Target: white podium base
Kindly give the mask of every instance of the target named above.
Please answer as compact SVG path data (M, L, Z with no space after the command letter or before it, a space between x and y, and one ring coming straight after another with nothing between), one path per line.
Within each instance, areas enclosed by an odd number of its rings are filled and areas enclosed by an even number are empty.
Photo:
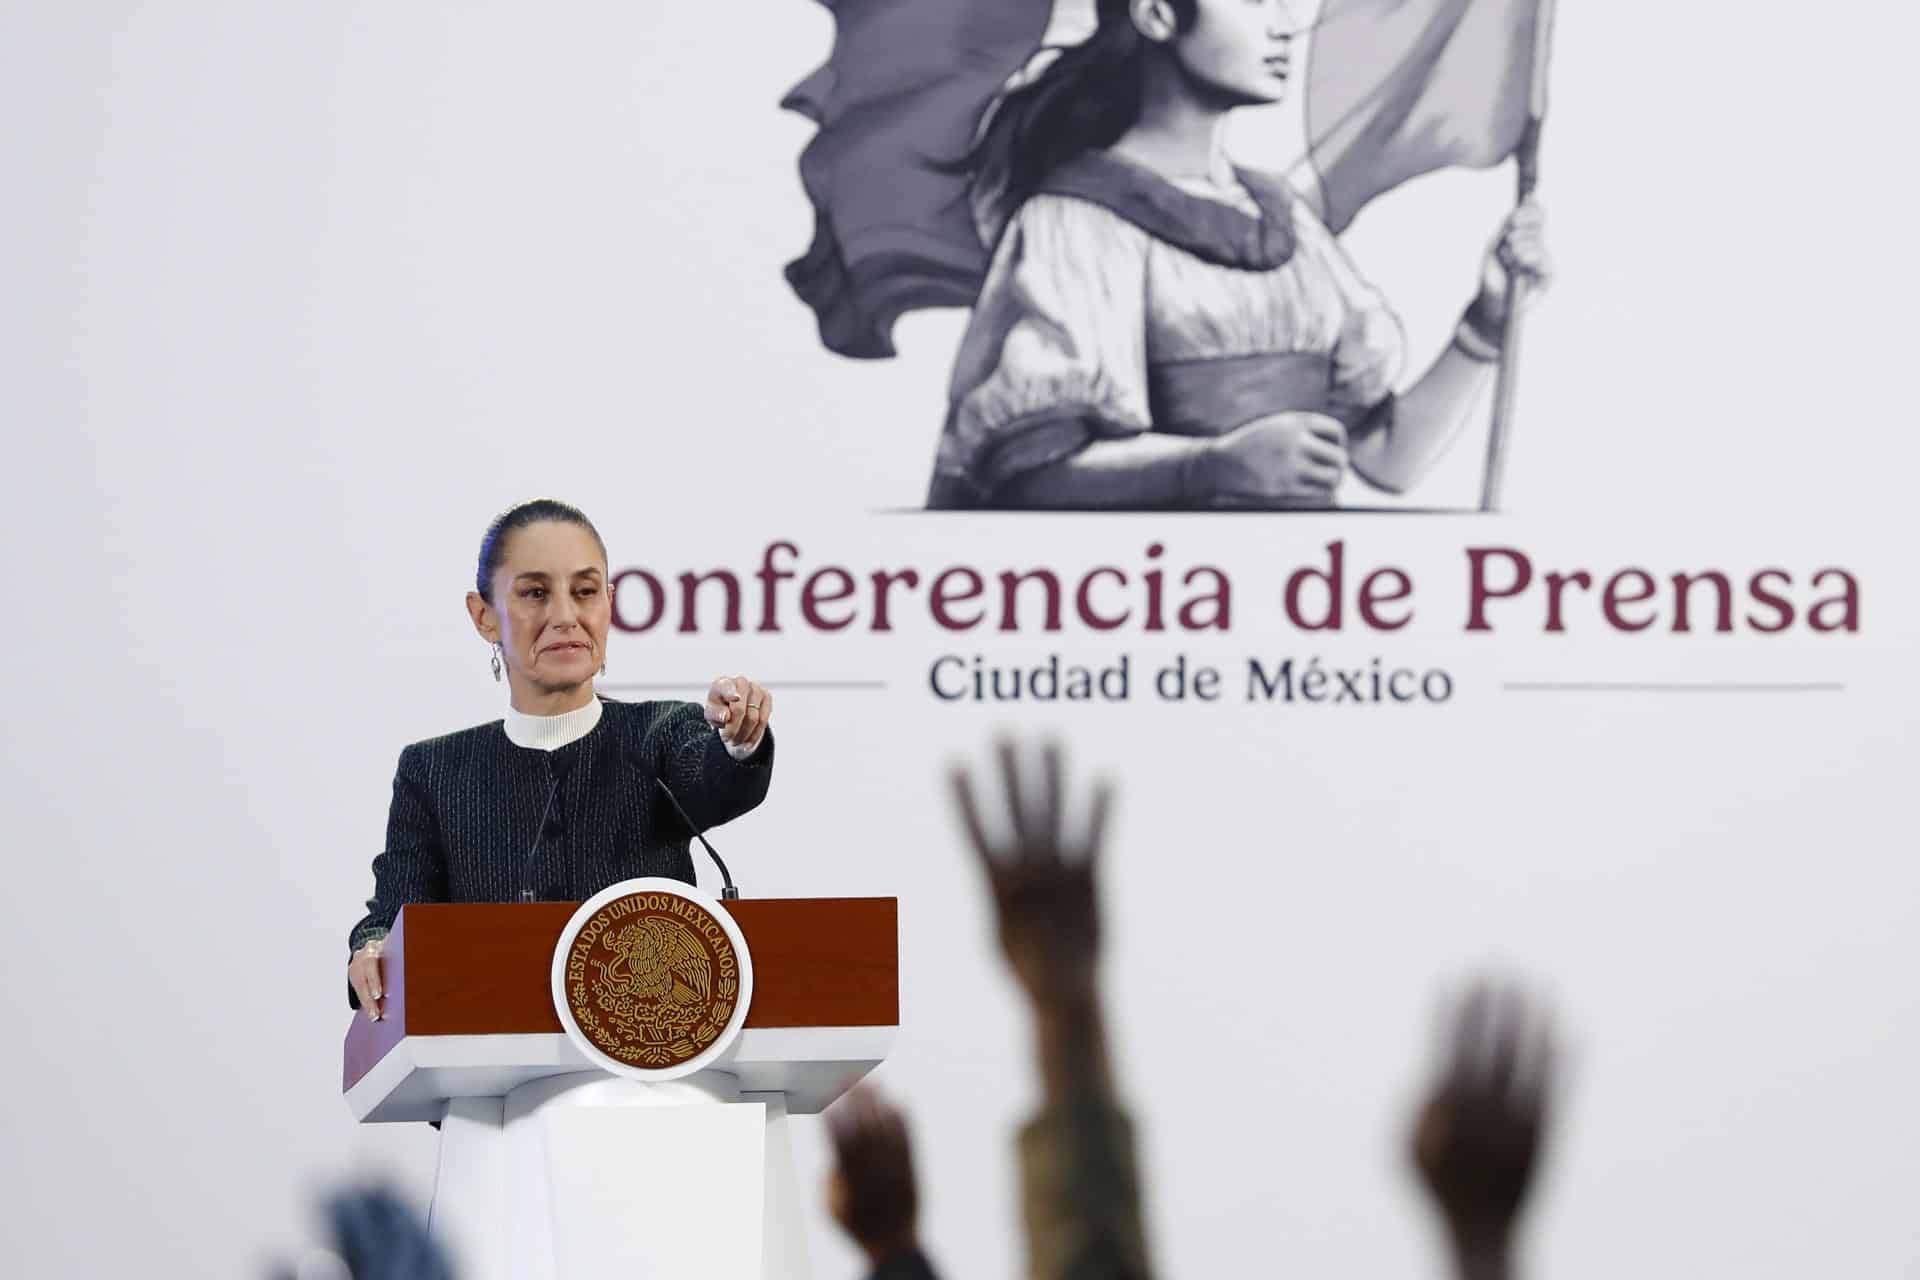
M715 1071L664 1084L642 1084L595 1070L540 1079L517 1087L503 1097L453 1099L444 1120L430 1226L466 1280L558 1280L606 1275L667 1280L698 1276L721 1280L807 1280L809 1274L784 1095L741 1093L736 1077Z

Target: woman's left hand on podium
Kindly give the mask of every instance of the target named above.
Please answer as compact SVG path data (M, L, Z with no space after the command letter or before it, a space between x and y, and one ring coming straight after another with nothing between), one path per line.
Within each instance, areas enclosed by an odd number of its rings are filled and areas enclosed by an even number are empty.
M381 960L384 939L376 939L365 944L351 957L349 965L349 981L370 1021L379 1021L383 1013L381 1004L384 994Z

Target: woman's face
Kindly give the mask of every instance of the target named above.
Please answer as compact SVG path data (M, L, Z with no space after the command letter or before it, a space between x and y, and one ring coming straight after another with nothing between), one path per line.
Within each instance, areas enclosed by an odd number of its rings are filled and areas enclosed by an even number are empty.
M537 692L552 692L588 683L603 664L611 614L605 557L596 537L585 528L567 521L541 521L509 534L500 563L492 579L492 603L474 612L481 634L499 645L517 690L523 686Z
M1278 102L1285 97L1287 84L1294 71L1292 39L1300 30L1293 11L1303 0L1299 0L1196 0L1197 18L1189 28L1173 37L1172 54L1191 81L1235 106Z

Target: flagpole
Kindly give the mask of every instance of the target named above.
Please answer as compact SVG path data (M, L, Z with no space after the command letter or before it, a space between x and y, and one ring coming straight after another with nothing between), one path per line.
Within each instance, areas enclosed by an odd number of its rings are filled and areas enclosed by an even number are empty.
M1500 510L1509 432L1515 399L1523 314L1529 285L1523 278L1510 273L1506 309L1502 324L1501 356L1498 367L1480 510L1491 513ZM1538 183L1538 155L1547 101L1547 70L1551 39L1554 0L1541 0L1536 19L1534 59L1529 118L1515 151L1517 206L1532 198Z

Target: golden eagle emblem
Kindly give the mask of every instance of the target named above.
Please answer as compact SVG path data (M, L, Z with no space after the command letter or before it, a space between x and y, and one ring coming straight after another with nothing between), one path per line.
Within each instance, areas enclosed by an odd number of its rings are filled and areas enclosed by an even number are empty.
M612 961L593 960L600 974L595 993L613 999L628 997L641 1001L669 1001L676 1005L702 1004L711 992L711 965L697 939L684 925L665 917L651 917L621 929L611 944Z
M739 990L739 959L720 924L699 903L673 894L636 894L607 904L583 925L569 951L566 988L569 1008L582 1033L603 1053L634 1066L653 1068L674 1066L700 1054L729 1023Z

